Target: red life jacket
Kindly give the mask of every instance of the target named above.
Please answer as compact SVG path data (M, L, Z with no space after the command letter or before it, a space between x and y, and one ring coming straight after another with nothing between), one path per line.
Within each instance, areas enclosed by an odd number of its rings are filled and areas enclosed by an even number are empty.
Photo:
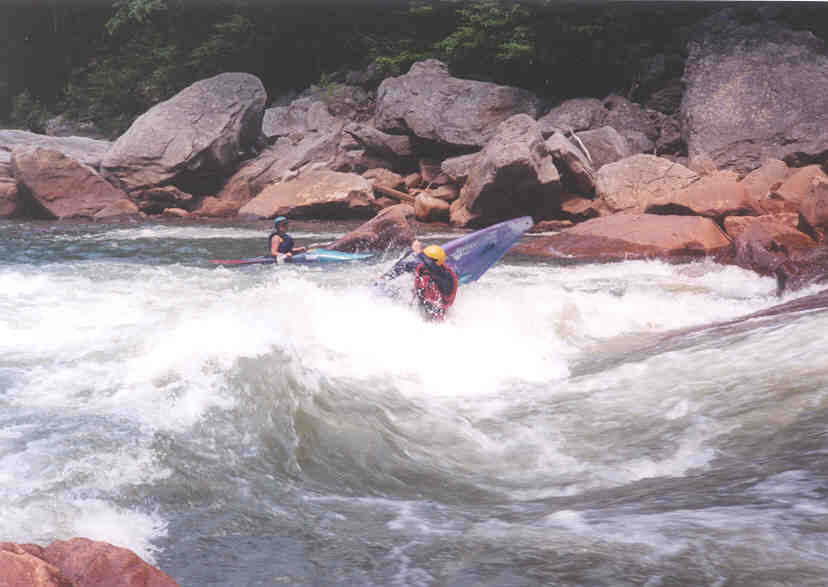
M448 271L452 280L452 287L449 293L443 293L439 288L436 282L423 263L416 266L414 273L415 279L414 287L416 295L421 307L425 312L427 317L436 320L443 320L447 310L454 301L458 287L458 280L456 275L452 269L444 265L445 271Z

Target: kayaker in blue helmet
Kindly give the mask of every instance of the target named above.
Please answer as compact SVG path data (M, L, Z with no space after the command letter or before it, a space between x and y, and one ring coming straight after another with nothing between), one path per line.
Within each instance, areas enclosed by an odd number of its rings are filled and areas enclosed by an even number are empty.
M292 237L287 234L288 222L287 218L283 216L279 216L274 219L274 230L269 236L269 251L271 255L275 257L279 256L289 259L295 253L305 252L308 248L294 246L294 241Z

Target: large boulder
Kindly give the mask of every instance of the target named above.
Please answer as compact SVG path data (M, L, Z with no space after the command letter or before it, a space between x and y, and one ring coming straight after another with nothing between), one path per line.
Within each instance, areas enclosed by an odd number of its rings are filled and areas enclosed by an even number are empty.
M237 210L255 197L269 185L295 177L303 167L316 164L327 167L333 162L336 156L341 137L341 126L336 126L324 132L309 132L279 139L271 146L267 148L256 157L248 161L226 181L216 197L224 202L234 202Z
M373 216L375 201L372 184L364 178L356 174L336 172L327 170L318 170L303 173L293 180L270 185L238 211L240 216L260 218L270 218L281 215L297 218L327 218L334 219L363 218Z
M558 205L561 188L560 176L549 153L536 121L524 113L512 117L500 124L496 132L476 158L458 198L451 205L451 223L458 226L479 226L522 215L538 215L542 217L546 211Z
M528 242L516 246L513 251L532 256L594 262L648 258L657 258L683 260L707 256L717 257L727 255L731 247L730 240L711 219L702 217L641 214L616 214L586 221L556 235L535 238Z
M828 151L828 55L824 41L805 31L795 31L771 21L742 25L728 9L714 14L700 25L688 44L689 53L684 72L686 87L681 106L682 128L690 156L700 152L708 153L719 168L732 168L743 174L759 166L764 159L770 157L781 159L792 165L824 160Z
M689 213L721 220L727 216L758 215L762 211L750 198L738 175L731 171L720 171L702 177L679 190L665 191L649 200L646 212Z
M652 200L657 200L665 194L682 189L699 178L694 172L678 163L652 155L638 154L601 167L596 176L596 196L604 201L610 212L644 212Z
M772 194L776 198L792 204L798 207L805 199L809 193L814 182L824 181L828 181L828 176L819 165L811 165L796 170L790 174Z
M58 151L36 147L23 147L13 150L11 168L14 176L18 183L19 195L27 212L37 217L49 219L78 218L91 218L106 207L116 202L128 198L125 193L112 185L91 168L78 162Z
M741 180L750 200L761 205L768 197L774 187L778 187L786 178L790 171L787 165L781 160L772 158L762 162L761 166L752 171Z
M145 562L130 550L105 543L82 538L75 538L64 541L54 541L45 548L34 544L18 544L0 541L0 585L7 587L99 587L106 586L131 587L176 587L177 583L165 573Z
M102 173L114 183L129 192L174 183L188 183L214 175L226 175L243 156L254 151L260 142L262 119L267 96L261 81L254 75L243 73L223 73L211 78L194 83L168 100L158 104L139 117L106 154L102 162Z
M411 223L414 219L414 208L408 204L398 204L384 209L370 220L326 247L330 249L349 252L365 251L369 250L385 252L409 247L415 236Z
M75 136L69 137L59 137L42 135L20 130L0 130L0 162L10 163L11 153L15 148L25 146L46 148L58 151L82 163L98 170L104 156L113 144L109 141Z
M806 257L818 245L813 239L785 222L759 221L749 224L734 240L734 263L740 266L754 271L762 275L775 275L780 278L779 269L783 264L790 262L796 264ZM785 288L783 282L779 289Z
M413 64L407 75L385 79L377 90L376 127L380 130L394 134L412 134L420 138L455 147L483 147L495 132L499 124L511 116L522 113L537 119L539 99L527 90L478 81L451 77L445 64L434 59Z
M42 559L42 549L34 545L20 545L12 543L0 543L0 584L4 587L74 587L73 583L67 578L63 576L58 568Z
M102 542L94 541L84 538L74 538L69 540L53 542L43 549L44 559L59 569L63 575L78 587L87 587L106 585L117 585L121 587L174 587L178 584L165 573L149 565L130 550Z

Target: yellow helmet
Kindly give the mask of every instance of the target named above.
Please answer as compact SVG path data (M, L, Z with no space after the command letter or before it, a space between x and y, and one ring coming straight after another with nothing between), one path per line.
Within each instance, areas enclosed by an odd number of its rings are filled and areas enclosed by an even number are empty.
M428 257L434 260L438 266L442 265L445 262L446 254L440 246L436 245L430 245L423 250L423 253Z

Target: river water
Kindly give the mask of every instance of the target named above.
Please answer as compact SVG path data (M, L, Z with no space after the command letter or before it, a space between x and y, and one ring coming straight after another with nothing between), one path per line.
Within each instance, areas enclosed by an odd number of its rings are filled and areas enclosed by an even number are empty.
M82 535L129 548L185 585L339 585L462 586L607 585L813 586L828 584L828 362L825 358L828 310L821 308L714 326L817 291L802 291L779 300L772 280L708 262L674 266L658 262L564 265L508 255L477 282L462 287L446 324L424 323L405 302L377 296L369 285L394 259L332 266L217 267L207 259L263 255L268 226L261 224L85 224L0 221L0 540L40 543ZM292 232L300 244L325 243L357 224L293 222ZM425 243L442 243L456 232L420 232Z

